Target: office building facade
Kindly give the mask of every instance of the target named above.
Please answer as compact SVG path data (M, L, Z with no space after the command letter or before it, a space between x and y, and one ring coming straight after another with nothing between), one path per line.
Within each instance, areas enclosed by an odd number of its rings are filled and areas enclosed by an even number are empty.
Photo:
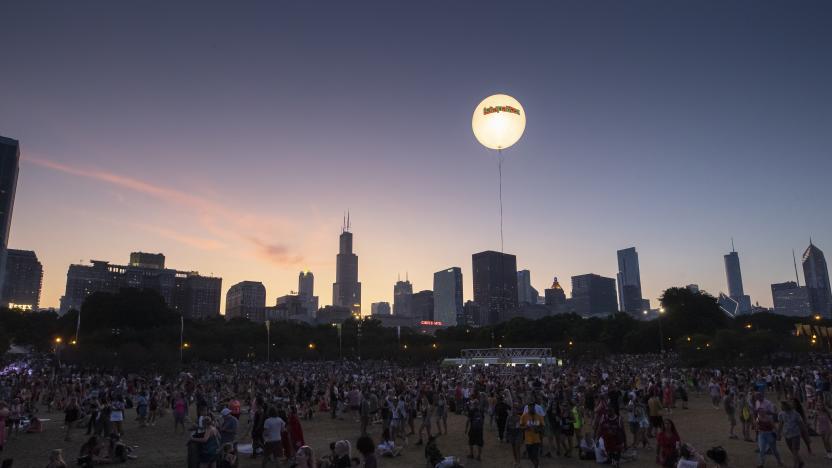
M571 306L574 312L584 317L604 316L616 313L618 309L616 294L616 282L613 278L609 278L594 274L587 274L572 277Z
M745 295L743 285L739 257L735 250L724 256L724 260L728 289L728 296L737 303L737 315L747 314L751 312L751 301L749 296Z
M463 307L463 282L461 268L457 267L453 267L434 273L433 287L434 307L434 320L442 322L445 326L452 326L457 324L460 317L464 314Z
M371 314L374 316L387 316L391 315L391 307L389 302L377 302L371 304Z
M18 175L20 152L19 141L0 136L0 293L4 290L4 284L8 243L10 232Z
M822 251L810 241L810 244L805 251L802 257L802 265L804 273L805 286L807 287L813 314L819 314L826 318L832 317L832 291L830 291L830 282L828 270L824 255Z
M517 272L517 276L518 304L538 304L539 293L531 284L531 274L529 270L521 270Z
M96 292L118 293L122 288L150 289L160 294L171 309L187 318L194 319L220 317L221 278L202 276L192 271L181 271L165 268L162 262L162 268L148 268L136 266L111 264L106 261L92 260L90 265L70 265L67 275L66 289L61 301L60 313L63 314L70 310L79 310L87 296Z
M474 300L479 305L482 321L481 325L491 325L506 320L518 307L516 256L494 251L485 251L472 255Z
M398 280L394 286L394 295L393 314L402 317L413 317L412 306L412 300L413 290L412 283L407 279L404 281Z
M319 303L319 298L314 295L314 276L312 272L308 271L303 271L299 273L298 286L298 296L306 312L307 318L311 321L315 319L315 315L317 311Z
M42 285L43 269L34 251L8 249L5 271L5 281L2 292L2 304L7 307L25 310L38 310Z
M349 216L345 220L339 240L339 252L336 259L336 281L333 285L333 305L350 309L353 315L361 316L361 284L358 280L358 257L353 251L353 235L350 231L350 225Z
M244 318L254 322L265 322L266 293L266 287L260 282L248 281L245 281L232 285L227 292L226 299L225 318L228 320L236 318Z
M798 286L796 282L788 281L788 282L772 284L771 287L774 309L774 313L785 316L800 317L805 317L811 315L812 311L808 288Z
M424 290L413 294L412 297L412 304L413 318L418 321L435 321L434 314L434 295L432 290Z
M645 302L642 295L642 288L640 278L639 258L635 246L617 251L618 271L617 275L618 291L618 301L620 310L635 316L642 313L645 308Z
M558 278L554 277L552 286L544 291L545 295L545 305L554 313L561 313L565 311L567 300L565 293L562 287L559 283Z

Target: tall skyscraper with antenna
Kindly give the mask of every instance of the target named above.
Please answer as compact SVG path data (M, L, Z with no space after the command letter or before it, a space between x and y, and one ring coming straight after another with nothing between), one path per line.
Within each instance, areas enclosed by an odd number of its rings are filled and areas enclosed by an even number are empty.
M751 312L751 301L749 296L744 294L744 290L743 285L739 257L734 247L734 243L732 238L732 251L724 256L725 267L729 296L734 301L737 303L736 311L731 311L735 314L746 314Z
M802 257L802 263L804 274L804 281L809 293L810 302L813 314L820 314L827 318L832 317L832 293L830 290L830 280L826 261L823 253L818 247L814 245L810 238L810 243Z
M394 286L394 297L393 314L399 317L412 317L412 303L413 287L406 273L406 280L401 282L400 275Z
M339 252L336 259L336 281L333 285L333 305L345 307L350 309L353 315L361 315L361 284L358 280L358 259L357 255L353 253L353 235L351 232L351 225L349 212L345 215L342 227L342 232L339 238Z

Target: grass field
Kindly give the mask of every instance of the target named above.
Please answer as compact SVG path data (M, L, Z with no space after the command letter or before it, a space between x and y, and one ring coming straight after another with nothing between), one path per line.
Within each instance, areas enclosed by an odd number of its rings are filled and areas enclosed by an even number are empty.
M688 410L676 409L672 415L683 441L691 444L703 453L712 446L721 445L728 451L731 467L757 467L755 444L738 440L728 440L727 419L723 411L713 409L704 398L694 397ZM173 434L172 419L168 413L156 427L139 428L133 419L134 412L128 410L124 441L137 446L138 460L129 461L127 465L138 467L168 467L182 468L186 466L186 436ZM63 448L68 465L73 466L80 446L85 439L82 429L74 430L72 442L63 442L62 414L40 415L53 420L46 424L46 432L39 434L18 434L10 440L0 458L14 458L14 468L41 468L47 465L49 451L54 448ZM333 420L327 415L317 415L313 421L303 421L306 442L314 448L317 457L327 453L329 442L347 438L354 444L359 427L352 416L347 415L344 420ZM495 432L487 428L482 462L464 459L465 467L513 467L510 446L497 443ZM463 433L465 418L451 414L449 418L449 435L440 436L439 446L443 454L464 457L467 453L467 439ZM413 446L414 440L411 436L411 445L405 449L402 456L394 459L380 459L381 467L425 467L422 447ZM826 459L820 439L812 438L814 455L808 455L802 450L807 467L832 466L832 461ZM542 458L541 467L580 467L595 466L594 462L557 458ZM630 467L654 467L654 451L640 451L639 460L624 465ZM784 444L779 441L778 446L786 466L791 466L791 459ZM260 466L260 459L254 460L242 457L241 467ZM380 433L380 426L373 426L372 433L377 443ZM765 466L776 466L775 461L769 456ZM246 426L246 416L241 423L241 432ZM522 466L530 467L531 463L525 459ZM243 435L241 442L247 442Z

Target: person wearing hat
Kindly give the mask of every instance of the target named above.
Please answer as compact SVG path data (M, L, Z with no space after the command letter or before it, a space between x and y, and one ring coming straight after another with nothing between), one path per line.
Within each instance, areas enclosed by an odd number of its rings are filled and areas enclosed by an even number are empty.
M233 415L229 408L225 408L221 411L220 434L222 444L231 443L233 444L235 440L238 426L238 420Z

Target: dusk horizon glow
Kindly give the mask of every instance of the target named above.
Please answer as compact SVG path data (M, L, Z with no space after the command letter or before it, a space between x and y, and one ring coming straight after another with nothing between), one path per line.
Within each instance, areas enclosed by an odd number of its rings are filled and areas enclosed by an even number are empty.
M0 5L5 71L0 77L0 135L20 141L21 160L9 248L34 250L45 268L41 307L58 307L69 265L95 259L126 265L131 251L164 253L168 267L222 277L222 311L229 286L246 279L265 283L268 305L297 288L298 271L312 271L321 306L330 304L343 213L350 210L365 314L373 302L392 302L394 281L407 275L417 291L433 288L433 273L454 266L462 267L465 300L472 298L471 254L500 248L496 152L482 148L471 132L471 111L485 97L502 92L518 99L529 118L522 139L504 152L503 185L505 252L517 255L517 268L531 270L532 285L542 293L556 275L569 295L571 276L589 273L615 278L617 249L637 248L644 295L656 308L663 289L695 283L712 295L727 291L723 258L735 240L746 292L756 304L772 306L770 284L795 280L792 249L800 256L810 241L832 256L832 183L832 67L825 44L832 44L832 5L826 3L705 2L671 6L660 2L604 3L603 13L584 3L505 5L487 2L421 5L281 5L261 1L232 9L221 3L57 4L28 2ZM504 31L487 29L494 24L512 25Z

